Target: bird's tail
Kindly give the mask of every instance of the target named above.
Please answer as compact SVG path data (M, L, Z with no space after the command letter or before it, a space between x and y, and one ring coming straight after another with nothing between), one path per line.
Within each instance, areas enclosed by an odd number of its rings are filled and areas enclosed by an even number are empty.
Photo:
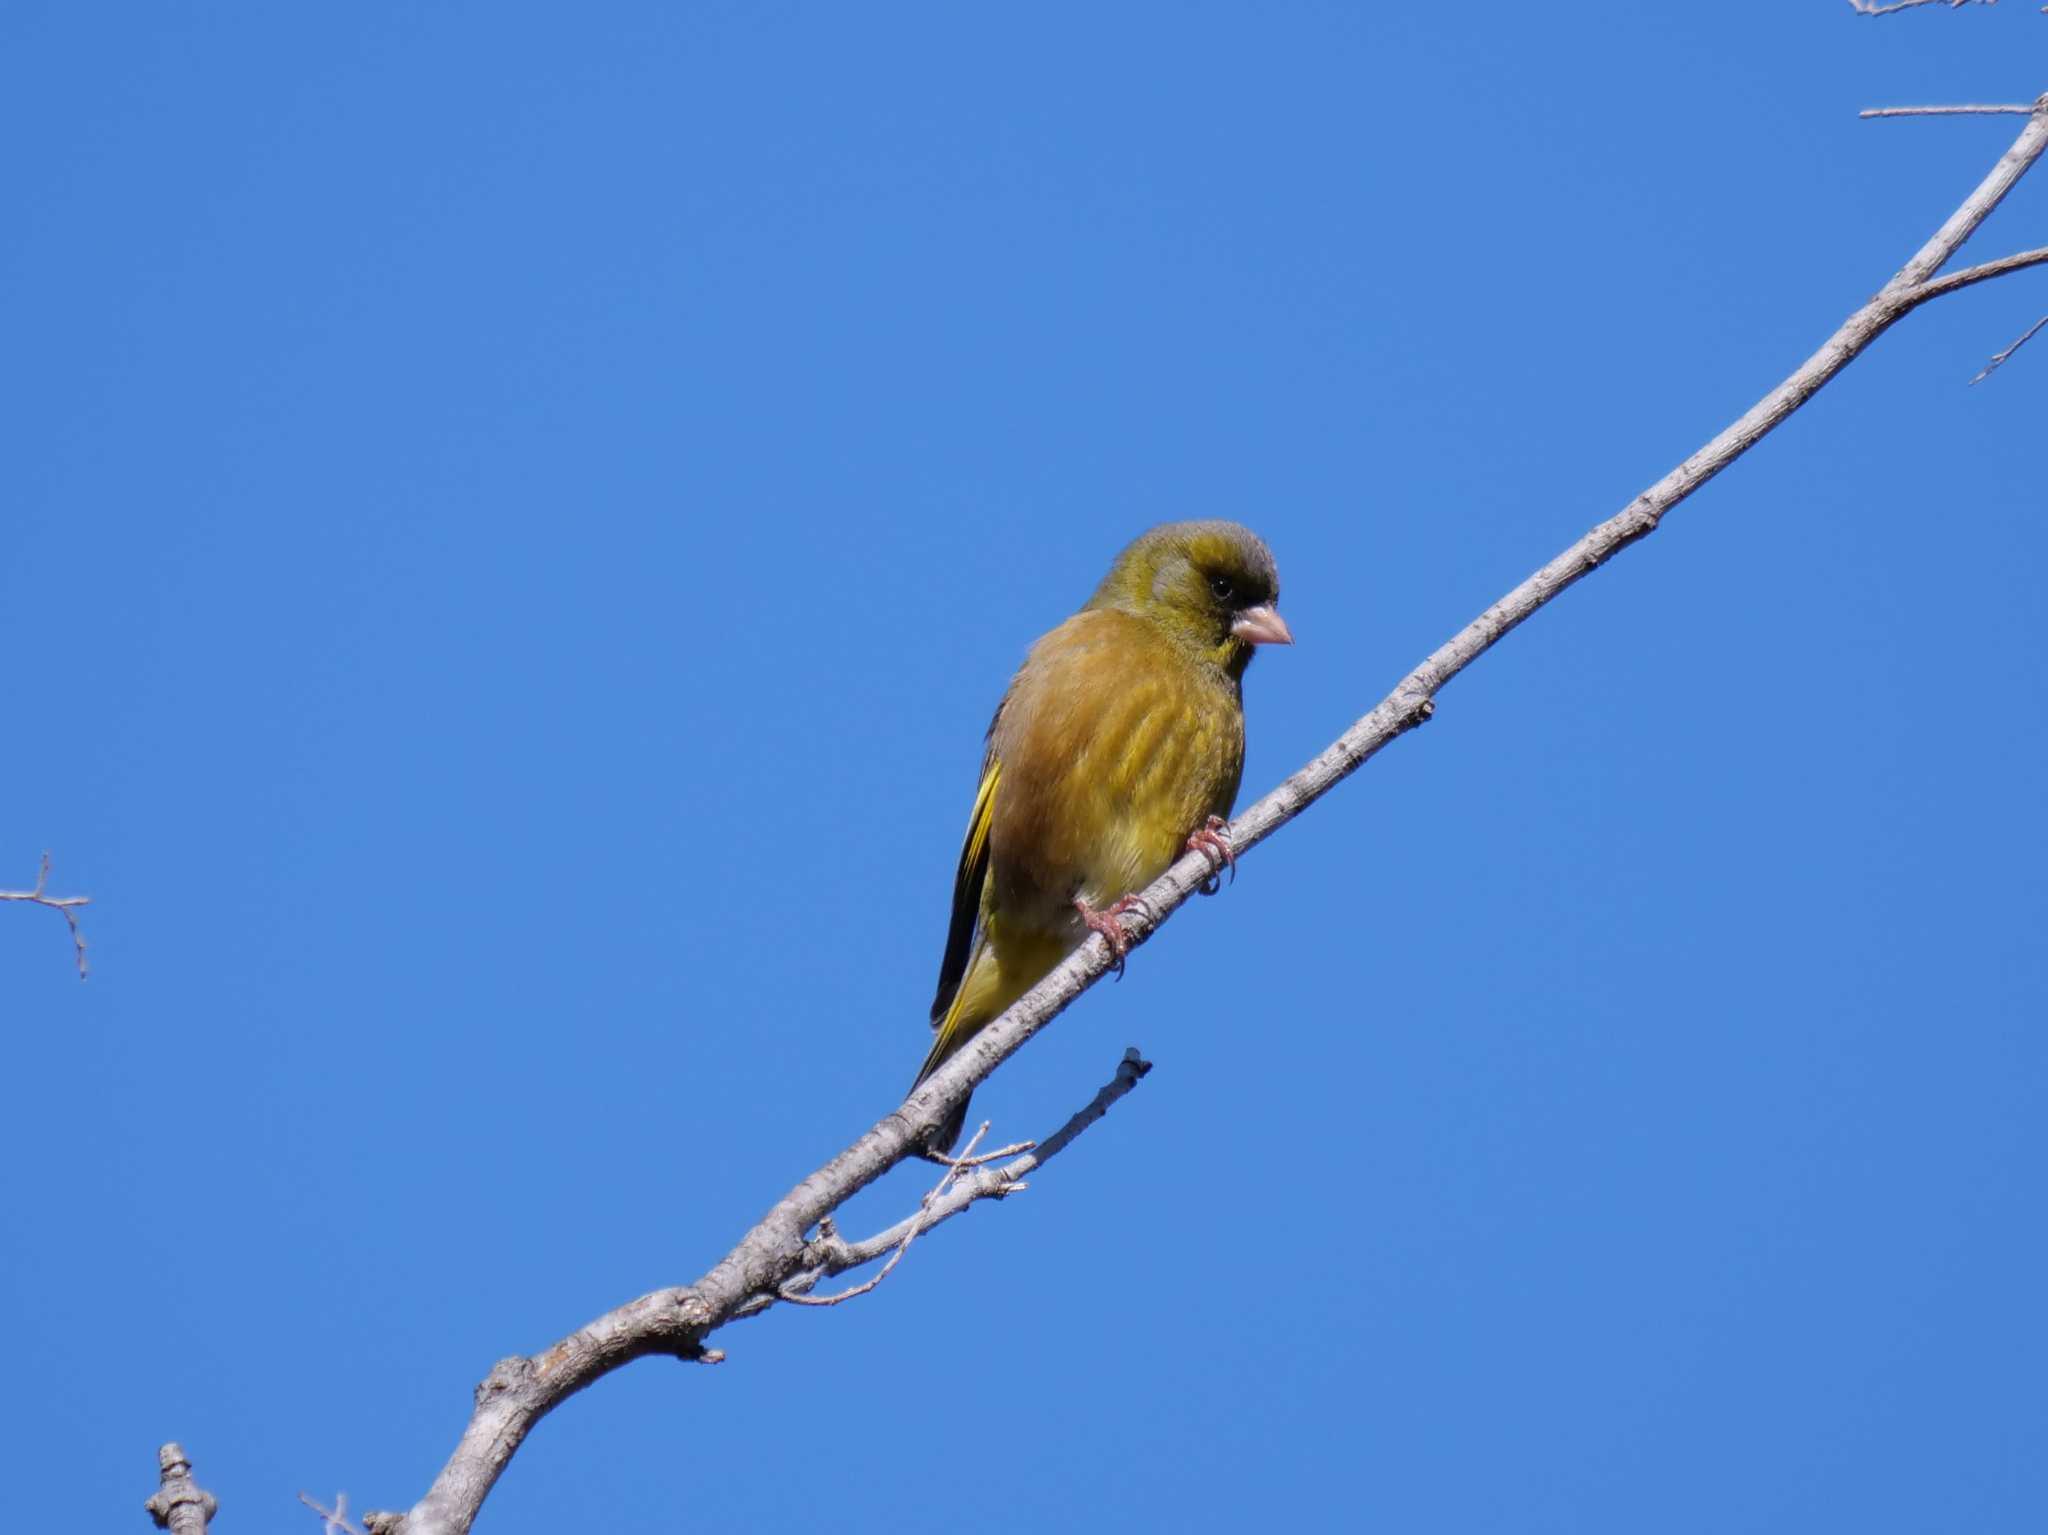
M1000 945L986 932L942 1013L935 1018L936 1038L912 1088L926 1080L985 1026L999 1016L1060 960L1070 943L1062 933L1048 933L1028 928L1006 930ZM964 1099L926 1144L936 1151L949 1152L957 1141L968 1112L969 1102Z

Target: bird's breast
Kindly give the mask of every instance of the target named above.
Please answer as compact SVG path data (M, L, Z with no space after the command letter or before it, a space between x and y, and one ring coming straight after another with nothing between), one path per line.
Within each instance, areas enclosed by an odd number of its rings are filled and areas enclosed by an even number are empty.
M993 744L1004 768L991 828L993 895L1004 911L1079 935L1071 903L1076 895L1098 908L1152 881L1179 855L1189 833L1212 814L1227 814L1241 779L1243 748L1242 710L1233 680L1144 632L1145 625L1122 614L1097 612L1080 615L1039 643L1021 671L997 724Z

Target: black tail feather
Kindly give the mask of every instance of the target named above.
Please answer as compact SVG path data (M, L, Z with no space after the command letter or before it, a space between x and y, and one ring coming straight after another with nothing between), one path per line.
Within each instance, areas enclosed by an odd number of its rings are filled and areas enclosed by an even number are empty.
M942 1154L951 1154L962 1135L972 1095L959 1104L933 1134L923 1143L930 1149Z

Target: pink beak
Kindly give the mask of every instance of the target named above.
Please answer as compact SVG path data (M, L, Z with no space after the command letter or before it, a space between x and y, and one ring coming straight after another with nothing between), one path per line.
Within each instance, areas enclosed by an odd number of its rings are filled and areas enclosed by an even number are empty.
M1232 634L1252 644L1293 644L1293 638L1288 625L1273 607L1264 604L1248 608L1239 613L1232 625Z

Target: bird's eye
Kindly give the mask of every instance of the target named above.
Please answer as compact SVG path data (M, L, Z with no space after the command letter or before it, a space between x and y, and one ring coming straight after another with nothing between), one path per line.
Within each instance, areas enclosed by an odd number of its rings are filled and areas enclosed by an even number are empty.
M1232 582L1226 577L1218 575L1210 578L1209 585L1212 592L1217 599L1227 601L1234 595L1234 588Z

